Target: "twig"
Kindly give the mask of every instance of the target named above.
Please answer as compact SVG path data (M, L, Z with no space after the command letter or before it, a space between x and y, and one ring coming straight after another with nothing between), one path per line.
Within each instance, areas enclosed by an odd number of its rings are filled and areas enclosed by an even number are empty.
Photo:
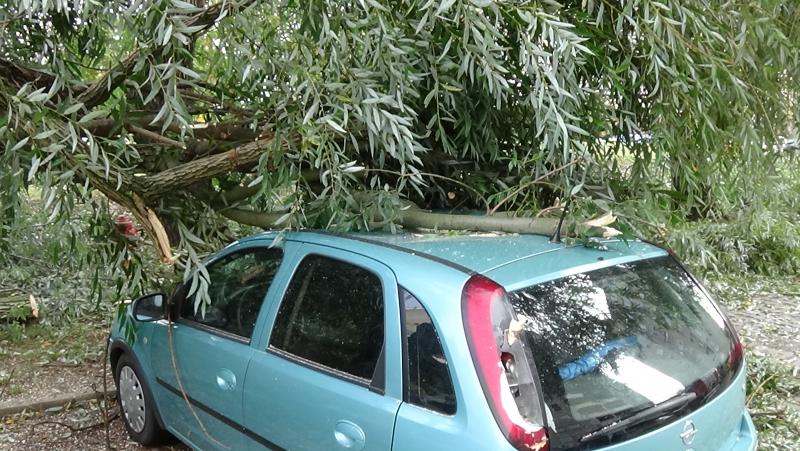
M0 399L2 399L4 394L5 394L6 390L10 384L16 370L16 366L14 369L13 367L11 371L9 374L8 378L7 378L5 383L0 391Z
M746 400L745 404L749 406L750 402L755 395L759 393L759 392L763 387L765 385L777 376L777 374L773 373L775 374L772 374L761 382L750 394L746 399Z
M125 128L132 133L139 135L147 139L158 142L162 144L180 149L186 149L186 145L183 143L172 139L162 135L140 127L130 124L126 124Z
M558 211L563 209L565 207L562 205L555 205L557 206L553 206L545 208L540 210L536 213L535 217L542 217L543 215L552 211Z
M97 427L103 425L119 416L119 413L116 413L113 417L108 419L104 418L104 421L99 421L88 425L80 426L74 426L69 424L65 422L54 420L43 420L38 422L31 425L30 433L33 434L35 430L36 426L39 426L47 424L52 424L61 426L65 427L70 430L70 437L72 433L79 432Z
M782 410L771 411L753 412L750 414L752 418L764 416L778 417L780 418L784 417L786 412L785 409L780 409Z
M110 431L109 424L110 420L108 412L108 400L107 379L107 375L109 367L109 358L108 354L109 344L107 340L104 340L104 353L103 362L101 366L103 375L103 404L102 408L104 429L105 441L107 450L113 449L110 440Z
M502 205L520 192L524 189L530 186L538 183L542 181L546 178L567 168L579 162L582 159L577 159L550 171L531 181L524 184L520 186L504 198L497 203L494 207L489 210L488 214L493 216Z
M77 363L55 362L44 362L46 363L42 363L38 364L38 366L43 367L48 367L69 368L75 368L80 367L83 365L81 363Z
M172 332L173 325L171 316L168 315L167 333L168 337L168 344L171 357L171 362L174 373L175 374L178 387L187 406L203 432L206 436L208 438L224 449L229 449L229 447L219 441L209 432L191 404L189 400L181 380L180 372L177 365L174 343L173 330Z

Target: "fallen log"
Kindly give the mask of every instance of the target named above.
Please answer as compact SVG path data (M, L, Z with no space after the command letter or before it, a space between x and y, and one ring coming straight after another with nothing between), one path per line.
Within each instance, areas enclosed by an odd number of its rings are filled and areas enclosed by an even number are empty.
M24 322L30 319L38 317L38 305L33 297L12 289L0 289L0 320L5 321L20 321Z

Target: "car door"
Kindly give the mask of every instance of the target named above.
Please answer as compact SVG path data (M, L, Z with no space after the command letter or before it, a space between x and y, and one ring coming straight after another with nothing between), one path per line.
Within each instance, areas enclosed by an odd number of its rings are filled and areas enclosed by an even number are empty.
M244 414L246 427L276 447L294 450L390 450L395 417L402 398L402 374L398 295L395 277L388 267L370 258L342 250L310 244L302 244L291 277L287 280L280 304L270 305L271 328L252 357L245 382Z
M171 416L167 422L185 440L195 447L205 449L240 449L256 446L244 431L242 406L243 386L246 369L253 351L251 342L262 306L282 259L282 249L268 247L268 243L261 242L229 249L208 264L210 305L204 306L195 302L194 296L178 299L177 314L170 331L165 324L152 340L163 345L152 350L160 398Z

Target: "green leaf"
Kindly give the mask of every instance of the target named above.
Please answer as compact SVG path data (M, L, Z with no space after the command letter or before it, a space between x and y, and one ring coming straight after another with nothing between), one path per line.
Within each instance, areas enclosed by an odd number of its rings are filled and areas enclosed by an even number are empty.
M78 122L80 124L85 124L93 120L107 117L109 111L101 110L94 110L83 116Z
M63 114L66 115L70 115L76 112L85 106L82 102L78 102L70 106L65 109Z

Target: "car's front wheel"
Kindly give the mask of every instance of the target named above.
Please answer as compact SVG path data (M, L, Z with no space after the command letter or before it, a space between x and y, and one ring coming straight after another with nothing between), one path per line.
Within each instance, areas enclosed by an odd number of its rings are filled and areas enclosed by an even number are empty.
M119 359L114 373L117 390L117 397L120 407L120 412L126 429L133 440L143 445L149 446L160 443L164 437L164 432L159 425L151 392L138 365L130 355L124 354Z

